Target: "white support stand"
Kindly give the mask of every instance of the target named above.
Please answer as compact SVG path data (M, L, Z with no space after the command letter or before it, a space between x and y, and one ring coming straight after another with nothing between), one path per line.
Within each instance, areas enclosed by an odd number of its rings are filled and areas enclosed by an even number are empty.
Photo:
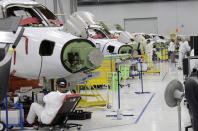
M117 120L121 120L122 118L121 112L120 109L117 109Z
M135 115L131 114L125 114L125 115L121 113L121 112L120 108L121 110L120 103L120 95L119 80L119 73L117 72L112 72L112 77L113 81L112 84L113 82L112 90L112 111L117 114L111 115L106 115L106 117L114 117L115 118L116 116L117 120L121 120L122 118L122 116L126 116L130 117ZM116 73L117 73L118 77L118 99L117 103L118 101L118 106L116 110L113 109L114 107L114 100L115 92L114 94L115 88L115 84L114 86L115 82L116 81L114 81Z
M106 110L111 109L112 106L110 104L110 98L109 100L110 93L109 88L107 83L107 87L106 85L107 89L107 93L106 100Z
M126 78L127 75L126 72L127 65L125 63L125 78ZM127 86L126 81L126 79L125 79L124 80L124 87Z
M121 99L120 94L120 81L119 80L120 80L119 76L120 78L119 73L120 75L120 71L119 69L117 73L118 77L118 104L117 115L117 120L121 120L122 119L120 111L121 106L119 105L121 105L120 100Z
M115 82L114 79L116 78L114 77L116 72L110 72L112 73L108 73L108 79L111 78L112 80L112 89L110 90L107 86L107 95L106 108L107 110L110 109L113 111L115 111L114 108L115 105L114 104L115 90L115 84L114 86ZM112 103L110 105L110 100ZM112 77L110 77L111 74ZM108 84L110 84L109 82ZM110 99L111 96L111 100Z
M180 103L182 102L178 101L177 103L178 117L178 131L181 131L181 107Z
M114 81L115 83L114 79L115 81L114 77L115 79L114 75L115 76L115 72L114 71L112 75L113 75L112 77L113 81L112 94L112 109L114 106L114 94L115 88L114 83L115 85Z

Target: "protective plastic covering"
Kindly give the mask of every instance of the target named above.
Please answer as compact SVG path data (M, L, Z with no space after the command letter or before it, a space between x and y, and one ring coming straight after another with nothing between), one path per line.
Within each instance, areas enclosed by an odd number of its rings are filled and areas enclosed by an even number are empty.
M77 27L73 22L70 22L72 21L68 19L66 25L65 23L64 29L68 32L69 32L74 35L76 36L80 36L81 32L82 31L78 28Z
M88 28L88 26L92 25L96 25L96 23L94 19L94 15L88 12L80 11L81 12L76 12L71 15L67 21L65 25L65 30L73 34L74 35L84 38L85 38L89 37L87 35L86 29Z
M88 26L85 22L80 16L73 14L73 16L72 14L66 22L65 27L66 31L70 32L71 33L74 35L79 36L85 38L87 38L86 28L87 30Z
M78 15L89 25L96 25L96 22L94 21L96 21L95 18L95 17L92 13L84 11L78 11L80 12L75 12L74 15Z
M85 22L80 16L72 14L74 15L70 16L71 23L72 21L77 27L78 28L81 30L81 36L84 37L82 38L87 37L86 34L86 30L85 30L88 26Z
M118 42L119 41L123 43L127 43L125 44L130 43L131 43L132 36L131 36L129 32L125 31L121 32L118 38Z

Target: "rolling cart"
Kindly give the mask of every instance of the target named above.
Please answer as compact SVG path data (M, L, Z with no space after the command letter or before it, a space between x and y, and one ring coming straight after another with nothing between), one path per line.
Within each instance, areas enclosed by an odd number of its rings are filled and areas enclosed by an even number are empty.
M20 131L21 130L22 130L24 129L23 124L24 126L23 113L23 105L20 103L15 104L14 106L15 108L14 107L13 111L16 110L15 112L17 113L18 108L19 110L20 122L17 124L9 123L8 121L9 117L8 116L9 112L8 108L7 95L5 98L4 106L5 105L4 109L6 116L5 114L6 118L7 119L3 120L1 119L2 113L3 110L0 110L0 131L4 131L6 129L7 131L13 127L21 127Z

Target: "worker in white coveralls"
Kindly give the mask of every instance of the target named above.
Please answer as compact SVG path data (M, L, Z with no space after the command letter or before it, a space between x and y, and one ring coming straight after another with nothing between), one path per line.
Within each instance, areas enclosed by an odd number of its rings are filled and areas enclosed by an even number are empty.
M171 63L175 63L175 48L174 39L171 39L168 49L168 50L170 53L170 55Z
M70 92L64 93L62 93L64 89L65 92L66 84L67 84L65 79L61 78L62 79L58 79L57 82L58 91L55 91L51 92L43 97L43 102L46 104L43 106L37 103L32 103L28 114L27 119L26 119L29 124L33 124L35 120L36 117L38 117L38 121L42 122L44 124L50 124L55 117L58 111L62 105L62 103L66 95L71 94Z
M183 67L183 60L187 52L190 52L191 49L188 42L185 38L182 38L182 41L179 42L179 61L178 65L179 63L178 69L182 69Z
M150 62L152 61L153 49L153 42L150 42L152 41L148 39L147 42L146 49L147 61Z

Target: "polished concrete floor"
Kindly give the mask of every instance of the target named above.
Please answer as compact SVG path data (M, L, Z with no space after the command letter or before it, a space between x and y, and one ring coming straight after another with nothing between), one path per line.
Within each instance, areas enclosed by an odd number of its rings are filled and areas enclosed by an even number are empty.
M145 74L143 77L143 83L144 91L149 93L141 94L136 94L135 92L141 92L141 81L137 78L122 82L126 84L126 83L130 84L130 87L121 88L120 98L121 98L119 114L120 112L119 119L116 117L107 117L107 115L117 115L118 103L117 91L114 95L112 99L112 91L110 94L112 108L108 109L104 107L95 107L84 109L83 110L94 112L92 114L92 119L79 121L70 121L73 122L83 124L82 131L89 131L87 130L94 131L129 131L177 131L178 129L177 107L171 108L167 106L164 100L164 92L167 85L170 81L174 79L179 79L182 83L183 77L182 71L177 70L175 64L171 64L167 62L165 62L160 65L161 74ZM185 131L185 126L188 126L190 121L189 118L188 111L185 106L183 100L181 104L182 108L182 131ZM105 98L106 89L100 89L99 91ZM75 128L71 128L70 131L74 131L78 129ZM192 129L188 130L192 131ZM112 103L113 98L113 105Z
M177 70L175 64L169 64L165 62L160 65L161 70L161 74L145 74L143 77L144 81L143 82L145 92L151 92L148 94L135 94L135 92L141 91L141 84L140 79L130 80L126 82L131 83L131 87L125 87L121 89L121 108L120 110L123 115L130 115L128 116L121 116L122 120L117 120L116 116L115 118L105 116L111 114L116 114L117 104L114 104L114 110L106 110L99 108L94 108L86 109L93 112L92 119L84 121L78 121L85 126L81 129L84 131L90 130L93 131L110 131L108 130L117 131L121 130L126 131L177 131L178 129L177 111L177 107L173 108L169 108L166 104L164 100L164 91L167 85L171 80L176 79L183 81L183 76L182 71ZM189 125L189 116L186 107L182 101L182 131L186 130L184 127ZM115 98L114 103L117 103L117 98ZM135 116L129 116L133 114Z

